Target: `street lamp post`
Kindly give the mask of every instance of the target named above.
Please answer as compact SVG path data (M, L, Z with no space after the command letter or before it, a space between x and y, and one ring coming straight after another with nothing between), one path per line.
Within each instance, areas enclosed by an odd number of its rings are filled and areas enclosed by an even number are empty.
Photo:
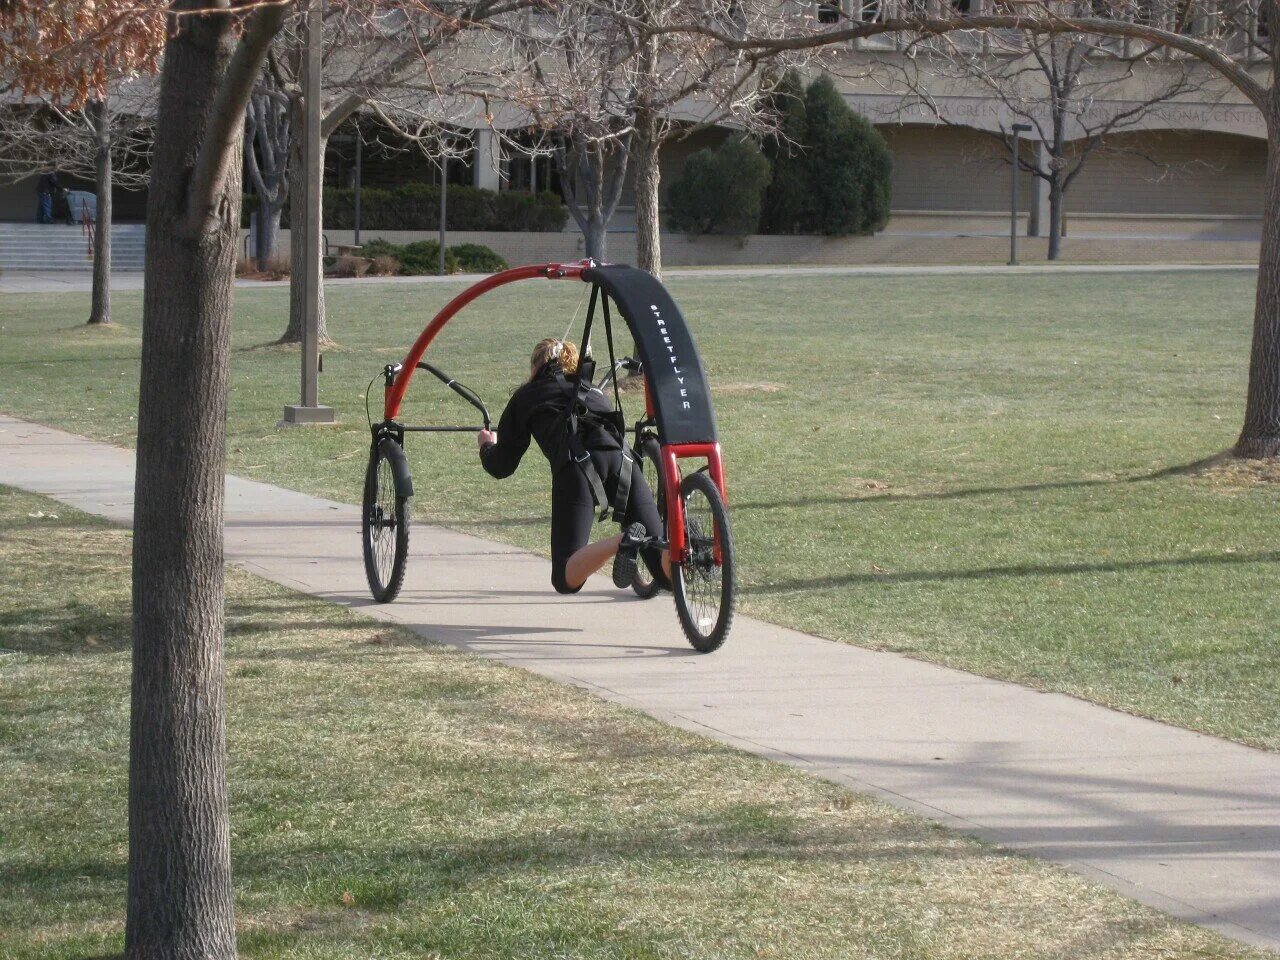
M447 233L447 188L448 160L447 145L441 155L441 171L439 221L438 227L439 235L438 274L442 276L446 273L445 252Z
M1018 173L1020 153L1020 134L1032 131L1032 125L1024 123L1014 123L1012 127L1011 199L1010 218L1010 254L1009 265L1018 265L1017 253L1018 213Z
M335 420L333 408L318 404L319 345L318 341L321 229L320 213L323 161L321 146L322 0L309 0L305 20L306 32L304 66L304 214L302 218L304 258L300 404L285 406L282 423L292 425L331 423Z

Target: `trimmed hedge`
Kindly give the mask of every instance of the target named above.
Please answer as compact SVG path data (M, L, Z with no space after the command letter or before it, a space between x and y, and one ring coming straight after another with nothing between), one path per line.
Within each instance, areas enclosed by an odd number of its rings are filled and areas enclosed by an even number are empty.
M507 269L509 265L503 258L490 248L481 244L469 243L463 243L448 248L447 253L452 253L455 257L462 272L473 273L492 273Z
M754 141L735 136L729 138L715 150L702 149L687 157L682 173L671 184L669 195L671 209L669 220L672 228L695 236L704 233L743 236L755 232L760 219L762 194L770 181L770 164Z
M439 267L439 245L437 240L419 240L406 245L393 244L382 238L377 238L362 245L361 256L373 259L384 256L391 257L400 262L402 275L435 275ZM467 243L445 248L445 273L491 273L508 268L506 261L490 248L479 244Z
M557 232L563 229L569 214L559 196L550 192L495 191L468 186L450 185L447 194L446 228L457 231L535 232ZM361 192L361 230L435 230L439 223L439 189L434 184L410 183L391 189L363 188ZM323 199L324 229L354 229L354 190L349 188L325 188ZM249 212L257 208L256 197L245 195L242 210L242 225L248 227ZM281 228L289 228L289 212L286 208L282 217Z

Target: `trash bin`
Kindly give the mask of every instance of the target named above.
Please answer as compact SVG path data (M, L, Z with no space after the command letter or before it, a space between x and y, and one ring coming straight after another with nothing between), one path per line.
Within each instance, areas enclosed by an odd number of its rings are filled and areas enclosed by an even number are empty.
M96 220L96 194L88 191L70 190L66 196L71 221L75 223L82 223L86 217L86 210L89 219Z

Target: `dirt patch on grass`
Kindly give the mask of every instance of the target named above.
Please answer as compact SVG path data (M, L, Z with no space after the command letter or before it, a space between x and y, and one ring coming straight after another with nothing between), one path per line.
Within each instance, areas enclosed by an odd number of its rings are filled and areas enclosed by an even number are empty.
M1190 474L1194 481L1213 489L1229 492L1245 490L1261 486L1280 484L1280 459L1257 460L1236 458L1229 453L1224 453L1205 462Z
M117 321L106 323L91 324L86 321L70 326L60 328L57 332L61 335L63 345L96 345L104 338L130 337L138 335L135 327Z
M234 353L272 353L295 354L301 349L301 344L297 342L270 341L270 342L254 344L233 348ZM345 352L343 348L332 340L326 339L321 342L320 347L324 352Z
M714 384L713 389L714 394L737 395L766 394L778 393L783 390L783 386L777 383L761 381L763 382L732 382Z

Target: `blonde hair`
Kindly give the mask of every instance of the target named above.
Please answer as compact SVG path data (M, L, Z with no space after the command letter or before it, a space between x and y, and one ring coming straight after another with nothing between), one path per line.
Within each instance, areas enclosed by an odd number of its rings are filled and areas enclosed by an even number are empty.
M536 344L531 357L531 367L533 375L549 362L554 360L558 362L564 373L571 375L577 373L579 362L579 354L578 347L571 341L554 338L546 338Z

